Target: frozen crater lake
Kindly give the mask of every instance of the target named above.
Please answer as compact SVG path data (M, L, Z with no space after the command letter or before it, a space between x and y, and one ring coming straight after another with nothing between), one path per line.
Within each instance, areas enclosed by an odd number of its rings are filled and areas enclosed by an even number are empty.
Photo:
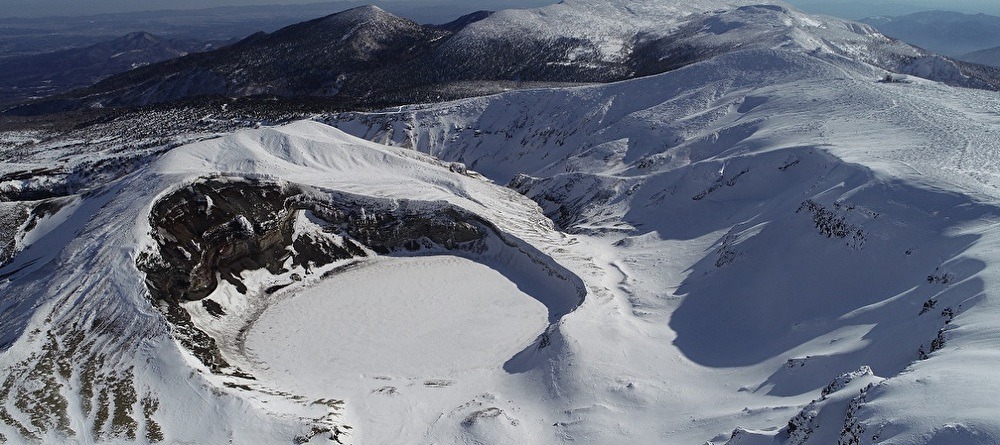
M502 274L486 265L455 256L383 258L341 272L271 306L261 315L247 336L247 352L273 376L283 380L318 383L343 377L382 375L407 378L419 378L445 375L465 370L502 367L505 361L534 341L546 329L548 313L546 306L521 290Z

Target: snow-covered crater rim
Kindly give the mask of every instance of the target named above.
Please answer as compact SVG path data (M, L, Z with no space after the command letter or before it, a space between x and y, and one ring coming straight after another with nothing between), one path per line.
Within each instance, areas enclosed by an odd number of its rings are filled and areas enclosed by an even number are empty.
M475 214L451 204L373 198L290 184L281 184L228 177L202 179L165 196L153 206L150 217L155 246L141 255L136 265L147 274L147 283L153 300L173 324L176 339L213 371L240 376L247 361L239 357L241 334L277 295L297 291L309 292L310 285L344 272L344 265L377 261L381 257L408 257L447 253L496 272L494 277L507 281L512 293L532 296L547 315L542 324L553 324L580 304L583 294L581 281L536 249Z

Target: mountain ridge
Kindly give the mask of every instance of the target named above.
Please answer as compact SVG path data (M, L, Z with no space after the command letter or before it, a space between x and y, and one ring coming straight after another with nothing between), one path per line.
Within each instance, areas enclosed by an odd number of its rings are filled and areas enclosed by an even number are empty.
M6 75L0 82L0 100L7 103L22 101L28 96L46 96L89 85L107 77L142 66L198 52L211 50L223 46L222 42L206 42L190 39L170 39L140 31L85 47L40 54L0 59L0 68Z
M584 83L610 82L667 71L726 52L736 45L748 44L760 47L797 46L846 54L868 45L869 62L891 71L920 75L962 86L997 89L1000 79L989 71L971 69L887 38L864 26L828 18L822 23L784 6L712 1L681 6L639 2L620 7L599 2L573 1L533 10L509 10L462 22L462 28L423 27L377 9L361 7L279 30L273 34L256 34L232 47L184 58L116 76L86 89L20 107L8 112L33 114L97 106L143 106L205 95L234 96L322 97L342 106L360 103L388 105L452 98L470 93L452 88L455 83L474 85L470 94L499 92L502 82ZM331 32L339 34L328 41L318 36ZM348 36L355 29L367 37ZM322 23L336 25L324 31Z
M974 51L960 56L961 60L966 60L975 63L996 67L1000 67L1000 47L994 47L996 48L991 48Z

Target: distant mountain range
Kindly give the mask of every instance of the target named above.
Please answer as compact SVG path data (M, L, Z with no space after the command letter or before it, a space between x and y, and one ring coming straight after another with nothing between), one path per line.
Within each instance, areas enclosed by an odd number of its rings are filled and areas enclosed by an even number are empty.
M968 53L989 48L1000 47L1000 17L984 14L967 14L951 11L926 11L894 17L882 16L865 18L860 21L874 27L884 34L907 42L925 49L946 55L961 58Z
M79 48L110 40L131 32L146 32L167 38L199 40L203 41L241 39L260 31L272 32L286 26L363 4L354 0L328 3L304 5L226 7L191 10L167 10L106 14L85 16L29 17L0 18L0 57L31 55L75 48Z
M854 20L877 16L900 16L925 11L940 9L946 6L950 10L969 13L982 12L987 14L1000 15L1000 3L980 0L951 0L944 2L937 0L787 0L787 2L810 13L817 14L822 14Z
M0 79L0 104L21 100L35 96L40 97L90 85L106 77L143 66L197 52L211 50L223 46L224 42L207 42L191 39L170 39L143 32L135 32L110 41L98 43L90 46L41 54L0 59L0 71L3 75Z
M420 25L374 6L364 6L281 29L273 33L257 33L233 45L209 52L189 55L113 76L91 87L28 104L11 111L16 114L40 114L94 107L136 107L201 97L323 97L334 107L369 107L422 102L479 95L528 86L611 82L665 72L703 60L742 44L764 48L793 44L821 48L845 55L853 51L850 44L829 43L859 41L875 49L873 62L889 71L912 74L962 86L996 88L1000 83L1000 74L979 68L962 66L916 48L884 38L870 28L841 20L834 29L815 30L824 40L793 42L761 22L788 11L778 6L748 6L725 12L682 13L683 6L669 6L671 28L658 25L668 20L661 10L620 9L609 5L602 19L586 17L574 4L566 4L543 16L534 10L508 10L495 14L478 12L440 26ZM736 42L725 36L734 28L753 38Z
M199 40L226 40L246 37L258 31L273 32L286 26L371 3L382 7L395 14L423 24L440 24L484 8L487 2L492 9L537 6L555 2L552 0L470 0L454 3L458 0L359 1L355 0L338 0L304 4L230 6L194 9L177 9L111 13L82 16L72 16L69 9L34 8L40 14L60 14L56 16L22 17L0 17L0 58L21 55L28 55L86 46L113 39L127 33L143 31L170 38L189 38ZM161 2L152 6L159 7L182 8L184 3L172 2L168 5ZM88 1L87 10L100 10L100 5ZM130 3L131 8L138 3ZM1 15L10 11L0 11Z
M961 59L970 62L993 66L1000 67L1000 47L996 47L987 49L970 52L959 57Z

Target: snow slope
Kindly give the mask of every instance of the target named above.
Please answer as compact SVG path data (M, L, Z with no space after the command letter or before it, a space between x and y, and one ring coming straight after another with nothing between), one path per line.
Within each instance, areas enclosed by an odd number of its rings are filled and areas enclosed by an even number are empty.
M959 89L916 77L881 83L887 71L869 63L869 47L809 41L823 25L786 8L733 9L718 1L691 6L798 20L769 34L792 44L735 48L669 73L608 85L527 91L370 113L345 113L279 127L257 129L174 148L122 178L81 191L22 238L27 244L0 272L4 381L0 391L0 434L15 443L22 436L45 442L287 443L294 441L359 443L467 443L980 444L1000 443L996 380L998 360L998 207L1000 102L994 92ZM352 237L366 254L324 263L239 271L237 280L219 279L207 297L179 303L191 324L176 324L167 300L151 301L150 276L138 272L165 237L163 221L150 221L158 203L209 180L246 186L244 196L272 187L316 201L351 203L355 224L394 212L420 216L461 214L484 234L463 251L420 240L414 248L382 252L312 210L290 207L290 236L343 245ZM184 340L192 327L210 336L227 365L213 370ZM727 19L715 22L722 42L761 37ZM225 226L239 235L256 231L260 222L242 217ZM221 202L186 202L193 214L221 211ZM586 3L569 2L528 13L541 17Z
M548 60L553 54L527 56L542 60L549 66L568 66L615 67L624 73L618 79L664 72L739 49L784 49L841 55L888 70L927 77L950 84L980 88L996 88L995 79L971 73L947 59L887 37L870 26L831 17L808 15L780 1L730 0L676 1L632 0L624 3L590 0L568 0L543 8L501 11L467 26L445 42L441 52L446 57L453 53L467 57L471 54L487 54L501 41L504 47L520 48L529 47L536 42L547 42L558 60ZM453 64L474 66L456 58ZM616 68L604 68L614 73Z
M483 357L472 376L461 375L463 387L456 383L450 366L430 366L428 373L441 378L416 381L417 393L454 385L462 390L444 389L446 402L483 394L478 378L484 375L501 383L518 364L511 357L520 350L534 351L541 334L579 303L581 287L531 244L551 249L566 242L529 201L512 191L451 171L448 165L412 152L365 143L318 123L303 122L278 129L255 130L179 148L105 190L93 191L51 224L59 229L33 232L31 245L4 267L5 311L31 317L20 325L5 324L5 338L19 338L3 354L9 370L4 395L18 409L2 427L4 437L17 437L22 426L28 439L89 443L94 440L130 442L144 436L151 441L217 443L228 441L286 443L296 437L308 437L311 429L337 418L335 426L358 427L357 438L371 437L378 429L365 427L373 419L339 412L345 398L355 412L355 392L329 393L337 387L308 387L324 382L272 379L249 380L212 373L169 337L167 321L151 305L135 260L151 249L149 213L156 200L203 176L251 178L267 182L292 180L296 183L387 199L403 199L413 207L417 199L433 210L446 201L474 209L496 223L497 230L511 234L490 242L467 259L430 260L427 278L437 282L464 270L464 277L478 277L485 288L465 285L438 289L446 300L414 306L431 312L447 302L479 303L453 313L472 316L463 326L485 330L483 336L508 338L506 345ZM227 357L251 371L273 369L277 364L257 364L227 348L226 324L202 327L219 338ZM259 302L222 284L213 295L232 311ZM525 327L515 333L503 319L488 317L491 327L472 309L485 309L487 301L495 311L509 306L509 319ZM415 345L432 346L443 338L476 339L430 328L427 337L413 338ZM281 279L259 270L245 277L251 288ZM275 349L251 335L250 349L256 352ZM321 278L298 268L283 275L306 274L305 286ZM48 379L43 391L28 382L41 374ZM41 408L24 407L14 400L35 399ZM203 313L189 308L196 324L207 323ZM459 299L467 291L487 292L471 300ZM246 427L232 419L248 417L259 419ZM48 376L52 361L58 361L61 371ZM452 362L463 358L462 350L452 350ZM380 269L374 265L357 273L371 274ZM404 312L382 321L408 319ZM402 356L421 357L420 351L410 351ZM507 304L489 296L511 298ZM101 271L79 276L81 270ZM367 380L385 386L382 379ZM356 382L346 386L357 392Z
M998 394L987 384L996 366L997 331L987 321L996 317L990 297L997 283L993 250L997 214L998 99L994 93L956 89L914 77L898 83L876 82L885 72L839 55L781 49L736 51L666 74L606 86L518 92L383 113L350 113L329 117L328 122L358 136L458 161L535 199L563 230L575 233L597 270L588 281L603 283L563 324L574 354L553 377L566 417L556 424L560 437L606 444L626 439L649 443L665 437L671 443L727 442L734 427L744 427L729 443L994 443L1000 421L989 407ZM818 399L826 384L867 366L876 378L835 397ZM790 432L786 424L795 418L804 426Z

